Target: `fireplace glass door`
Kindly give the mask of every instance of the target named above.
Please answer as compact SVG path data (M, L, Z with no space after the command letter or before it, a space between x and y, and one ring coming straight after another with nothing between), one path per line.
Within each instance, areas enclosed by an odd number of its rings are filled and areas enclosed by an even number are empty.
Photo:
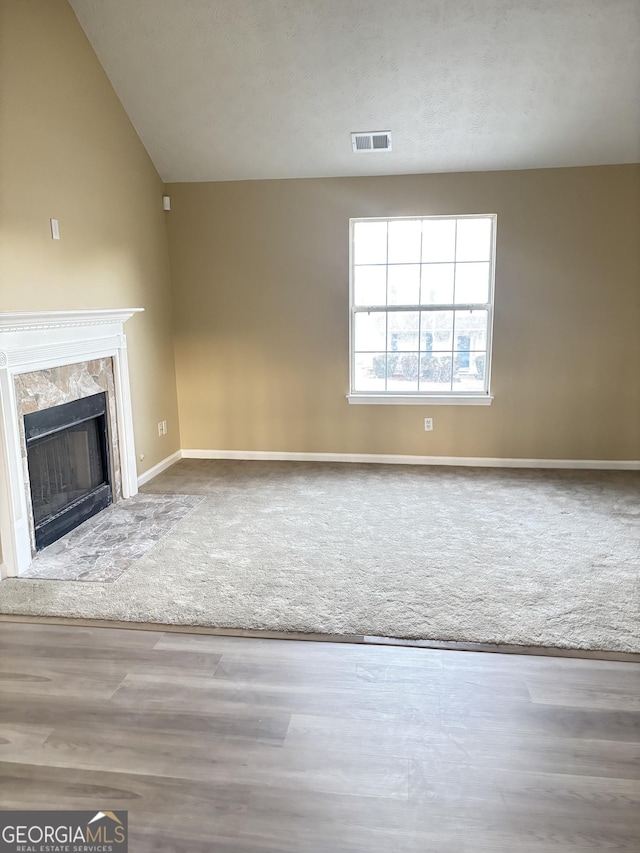
M106 407L106 395L102 393L24 416L30 484L37 551L47 546L111 503L112 499Z

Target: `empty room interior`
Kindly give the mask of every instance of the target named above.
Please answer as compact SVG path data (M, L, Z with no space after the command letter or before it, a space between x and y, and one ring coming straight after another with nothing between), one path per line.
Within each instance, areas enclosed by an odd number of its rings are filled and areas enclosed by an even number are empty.
M35 817L20 838L15 812L86 813L112 851L143 853L578 853L640 850L640 8L637 0L0 0L0 811L2 850L40 850Z

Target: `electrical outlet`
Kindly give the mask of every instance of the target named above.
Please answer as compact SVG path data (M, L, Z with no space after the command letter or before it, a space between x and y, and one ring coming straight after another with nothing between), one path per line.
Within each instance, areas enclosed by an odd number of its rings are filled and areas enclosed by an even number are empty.
M162 436L164 434L163 431L163 424L162 422L158 422L158 436Z
M434 428L433 423L433 418L424 418L424 430L427 431L433 431Z
M167 421L163 419L162 424L163 435L166 435L167 433Z

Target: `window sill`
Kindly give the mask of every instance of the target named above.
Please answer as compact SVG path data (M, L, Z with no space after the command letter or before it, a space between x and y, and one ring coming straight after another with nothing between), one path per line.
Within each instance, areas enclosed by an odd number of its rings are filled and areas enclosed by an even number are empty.
M491 395L466 395L462 394L450 395L417 395L367 394L361 393L347 395L348 404L375 405L417 405L430 406L434 405L455 406L465 405L478 406L490 406L493 400Z

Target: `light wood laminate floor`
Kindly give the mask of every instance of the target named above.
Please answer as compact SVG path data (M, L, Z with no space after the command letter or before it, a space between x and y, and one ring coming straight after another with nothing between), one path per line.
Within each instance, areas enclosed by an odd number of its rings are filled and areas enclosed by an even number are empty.
M0 796L2 808L128 809L131 853L432 853L575 853L640 850L640 663L507 655L429 649L240 638L182 633L0 622Z

